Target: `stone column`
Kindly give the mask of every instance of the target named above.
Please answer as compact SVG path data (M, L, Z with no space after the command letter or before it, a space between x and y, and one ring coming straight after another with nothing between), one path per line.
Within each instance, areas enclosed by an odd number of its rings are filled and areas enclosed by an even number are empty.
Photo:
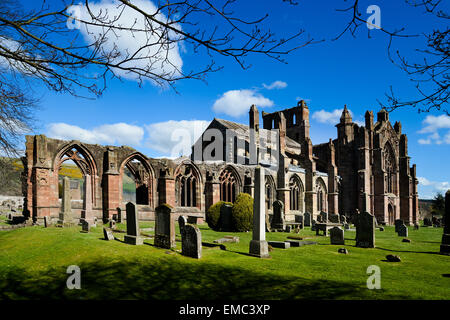
M92 224L94 220L92 209L92 189L91 176L89 175L85 175L84 180L84 196L83 209L81 212L81 218L87 221Z
M220 183L217 181L207 181L205 184L205 211L206 211L214 204L220 201Z
M440 248L440 252L441 254L450 255L450 191L449 189L446 193L445 198L445 205L444 224L444 230L442 238L442 242Z
M138 214L136 206L134 203L128 202L126 205L126 217L127 235L125 235L124 239L125 243L135 245L142 245L143 243L143 239L140 235L139 222L138 218Z
M63 226L70 226L73 224L73 220L71 206L70 184L70 181L68 177L64 177L63 180L63 188L62 203L61 210L59 216L58 224L62 225Z
M253 239L250 243L250 254L262 258L266 258L270 257L268 251L268 244L265 238L266 225L265 218L265 176L264 169L260 166L255 167L255 194L253 212Z

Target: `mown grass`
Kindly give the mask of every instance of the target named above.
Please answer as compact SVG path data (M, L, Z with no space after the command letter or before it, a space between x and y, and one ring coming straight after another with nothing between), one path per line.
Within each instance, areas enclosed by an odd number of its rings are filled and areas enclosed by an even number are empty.
M61 229L55 228L32 227L0 232L0 299L192 299L196 300L231 299L450 299L450 278L444 276L450 274L450 257L438 254L443 228L422 228L418 230L409 230L410 243L403 243L390 226L384 232L376 231L376 249L355 248L355 232L345 232L346 246L330 245L328 237L318 236L308 228L300 232L299 236L318 242L318 244L285 250L275 248L271 253L271 259L259 259L247 255L252 233L226 233L214 232L205 225L200 225L203 241L209 243L225 235L238 235L241 242L220 247L203 247L203 258L198 260L182 256L179 252L182 243L178 242L176 250L167 250L154 247L152 238L147 239L143 246L131 246L122 242L125 233L115 233L116 241L103 241L102 227L93 228L90 234L81 233L79 227ZM70 290L66 288L66 268L71 265L78 265L81 269L81 290ZM367 268L370 264L381 267L381 290L367 290ZM267 233L268 240L286 240L287 233ZM403 260L399 263L390 263L384 260L387 254L397 254ZM347 247L349 255L338 254L339 247ZM153 222L142 222L140 228L153 227ZM120 230L125 230L125 224L118 224ZM145 229L144 234L154 233Z

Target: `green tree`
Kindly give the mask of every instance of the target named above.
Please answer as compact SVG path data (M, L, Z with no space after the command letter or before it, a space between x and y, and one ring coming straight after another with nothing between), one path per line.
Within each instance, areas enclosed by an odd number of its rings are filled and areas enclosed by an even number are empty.
M437 193L433 200L432 207L433 211L438 215L443 215L445 210L445 198L441 192Z

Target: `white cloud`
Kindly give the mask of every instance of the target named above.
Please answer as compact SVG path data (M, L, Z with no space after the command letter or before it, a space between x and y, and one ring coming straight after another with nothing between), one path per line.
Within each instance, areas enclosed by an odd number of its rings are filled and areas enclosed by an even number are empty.
M438 116L428 115L422 122L423 127L418 133L424 134L428 134L426 139L422 138L418 140L418 144L450 144L450 130L445 134L442 139L439 130L442 130L450 129L450 117L446 115L442 115Z
M440 129L450 129L450 116L444 115L437 116L429 115L422 121L423 128L418 132L421 133L432 133L436 132Z
M210 121L196 120L187 120L177 121L172 120L168 121L150 124L145 126L148 133L148 138L146 142L146 147L153 149L173 158L183 155L188 156L191 152L191 147L201 135L210 123Z
M127 145L136 146L140 145L144 135L144 129L138 126L131 125L124 123L108 124L97 127L90 130L81 128L77 126L71 125L64 123L53 123L48 125L47 135L52 138L66 140L79 140L86 143L95 144Z
M444 193L448 190L450 189L450 183L447 181L438 182L436 181L431 181L424 177L417 177L417 178L419 182L420 191L420 195L421 197L432 198L434 194L438 193L439 192Z
M317 111L312 114L312 119L316 120L321 123L335 124L339 123L342 113L343 109L336 109L331 112L325 111L326 110L321 110Z
M259 107L270 107L274 105L274 102L258 93L253 90L243 89L245 90L231 90L226 92L217 100L215 102L213 106L213 110L217 113L223 113L233 117L239 117L247 113L253 104Z
M263 87L268 90L279 89L283 89L287 87L287 83L282 81L276 80L278 81L275 81L269 85L263 84Z
M431 144L431 139L419 139L418 142L420 144L426 145Z
M129 61L122 64L123 67L131 67L140 68L158 75L168 74L169 78L179 76L183 63L180 53L181 47L181 42L176 41L169 44L165 39L162 44L160 38L161 34L168 36L172 40L179 39L179 36L163 27L144 18L142 14L131 8L124 6L117 0L102 0L101 2L95 3L89 3L89 8L93 15L102 17L102 21L113 21L112 24L117 27L128 28L132 28L135 30L144 30L131 32L126 30L116 30L112 31L98 26L88 25L81 23L79 30L88 44L93 43L107 33L107 39L101 46L101 50L107 52L118 51L121 55L113 60L113 62L119 62L126 58L135 54L133 61ZM72 7L68 10L73 16L78 16L80 20L92 22L92 19L85 5L81 3ZM149 14L156 14L157 8L152 1L146 0L134 0L133 4ZM114 72L125 78L133 80L138 80L137 75L118 69L114 69ZM161 21L167 21L167 17L163 13L158 13L154 16ZM180 28L180 25L172 25L176 28Z

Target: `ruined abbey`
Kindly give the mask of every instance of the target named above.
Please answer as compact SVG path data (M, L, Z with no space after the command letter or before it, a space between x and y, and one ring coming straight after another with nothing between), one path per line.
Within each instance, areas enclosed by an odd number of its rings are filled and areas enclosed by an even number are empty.
M314 146L309 135L309 108L303 100L295 107L271 113L262 112L262 126L259 112L255 106L250 107L248 125L215 118L192 148L192 157L181 157L175 160L150 158L129 147L104 146L88 144L78 141L64 141L49 138L43 135L26 136L26 154L22 159L25 169L23 175L24 214L37 221L46 217L57 219L61 209L59 172L63 163L71 159L78 167L84 177L82 200L71 204L74 217L94 217L108 219L120 209L126 208L123 190L124 169L128 169L134 177L136 185L136 200L139 210L140 219L154 219L154 208L163 203L171 205L176 213L204 217L205 211L213 204L221 200L233 202L239 193L244 192L253 195L254 169L257 163L266 166L265 188L267 212L271 212L274 200L280 200L284 203L287 220L293 219L296 213L310 212L314 218L323 211L332 214L343 214L350 217L356 213L366 211L374 214L379 223L393 224L395 219L401 219L409 225L419 222L416 166L409 163L407 136L403 134L400 122L391 125L388 113L384 110L379 111L375 122L373 113L369 110L365 115L365 127L353 122L349 111L345 108L337 126L337 139Z

